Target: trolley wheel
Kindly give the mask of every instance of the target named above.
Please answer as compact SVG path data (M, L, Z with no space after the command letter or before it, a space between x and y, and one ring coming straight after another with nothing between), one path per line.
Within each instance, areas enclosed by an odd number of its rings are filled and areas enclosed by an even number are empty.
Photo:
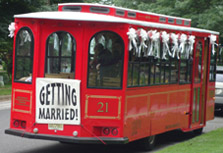
M199 128L201 129L197 129L193 131L195 135L201 135L203 130L203 128Z
M156 136L154 135L155 136L151 136L141 139L140 141L139 139L138 145L142 150L149 151L153 149L155 145Z

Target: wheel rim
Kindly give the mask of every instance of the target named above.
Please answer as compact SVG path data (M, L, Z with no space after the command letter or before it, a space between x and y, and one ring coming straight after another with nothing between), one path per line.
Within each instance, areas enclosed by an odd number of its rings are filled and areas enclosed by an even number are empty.
M155 136L150 136L148 140L149 144L153 144L155 140Z

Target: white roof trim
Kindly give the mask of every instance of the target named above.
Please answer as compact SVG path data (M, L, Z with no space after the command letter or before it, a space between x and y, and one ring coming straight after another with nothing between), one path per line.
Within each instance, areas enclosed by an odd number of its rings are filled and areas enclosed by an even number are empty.
M214 31L188 27L179 26L156 23L141 21L134 20L122 18L107 15L95 14L91 13L71 12L37 12L35 13L31 13L18 15L14 15L15 18L29 18L42 19L59 20L63 20L82 21L103 22L122 23L126 23L135 25L139 25L144 26L156 28L166 29L184 31L191 31L205 33L209 33L219 35L219 32Z
M107 5L98 4L90 3L59 3L58 6L64 5L65 6L73 5L74 6L78 6L82 5L84 6L88 5L102 7L108 7L117 9L121 9L123 10L135 12L142 13L149 15L155 15L163 17L172 18L184 20L189 21L191 21L191 19L184 18L173 16L171 16L160 14L149 12L142 11L130 9L120 7Z

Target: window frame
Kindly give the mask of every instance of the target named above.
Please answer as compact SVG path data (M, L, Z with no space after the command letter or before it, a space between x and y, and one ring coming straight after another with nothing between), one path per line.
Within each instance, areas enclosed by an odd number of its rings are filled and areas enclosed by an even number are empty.
M17 62L18 58L17 51L18 53L18 48L17 46L19 38L19 35L22 30L27 30L29 33L31 37L31 45L30 56L21 56L20 55L20 59L22 57L22 58L26 57L24 58L30 58L32 63L32 69L31 67L32 73L32 79L33 77L33 73L34 61L33 63L34 57L34 36L32 30L28 27L23 27L19 29L16 35L15 46L15 54L14 69L14 77L13 81L16 83L32 84L33 82L33 78L31 82L22 81L16 80L17 66L18 66Z
M46 77L46 74L59 74L57 73L47 73L47 69L48 59L57 59L59 60L58 64L59 62L59 68L58 68L61 73L61 60L64 59L71 59L71 72L74 72L74 77L69 79L75 79L75 75L76 75L75 71L76 59L76 51L77 47L75 48L74 49L74 44L75 46L77 45L76 40L72 34L70 32L66 31L57 31L50 33L47 38L46 42L45 57L45 62L44 73L44 77ZM70 35L72 39L72 52L71 56L62 56L62 42L64 40L59 38L59 51L58 56L48 56L49 38L50 40L50 38L54 33L58 35L58 33L66 33Z
M88 55L87 66L87 81L86 79L87 84L86 82L87 89L107 89L118 90L122 90L123 88L123 79L124 73L123 75L124 65L124 61L125 57L124 59L125 53L125 43L122 37L117 33L113 31L109 30L101 30L103 31L98 31L92 35L89 41L88 46L88 52L87 57ZM89 84L89 70L90 54L90 46L92 39L94 39L96 35L100 34L101 33L106 33L104 32L109 32L114 34L118 37L120 38L121 42L123 45L123 55L121 61L122 61L121 64L122 64L121 69L121 73L120 77L121 79L120 83L120 87L90 87Z

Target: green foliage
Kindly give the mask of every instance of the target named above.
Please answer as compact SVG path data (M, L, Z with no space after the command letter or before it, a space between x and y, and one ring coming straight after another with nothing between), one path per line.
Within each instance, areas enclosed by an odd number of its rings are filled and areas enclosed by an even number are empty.
M93 3L95 2L104 4L109 3L113 4L113 5L122 7L127 8L151 12L168 15L182 17L192 19L192 27L195 27L217 31L221 33L220 38L220 42L222 45L223 41L223 28L221 27L223 24L223 1L215 0L161 0L127 0L91 0L92 4ZM83 0L89 2L90 0Z
M2 59L3 63L2 61L3 69L6 70L7 74L8 74L8 78L11 78L12 68L12 56L13 44L12 40L10 40L4 41L4 40L0 42L0 59Z
M158 153L221 153L223 149L223 146L221 145L223 142L223 137L221 136L223 131L223 129L221 128L219 129L218 129L194 138L188 141L183 142L166 148L162 150L157 152Z

